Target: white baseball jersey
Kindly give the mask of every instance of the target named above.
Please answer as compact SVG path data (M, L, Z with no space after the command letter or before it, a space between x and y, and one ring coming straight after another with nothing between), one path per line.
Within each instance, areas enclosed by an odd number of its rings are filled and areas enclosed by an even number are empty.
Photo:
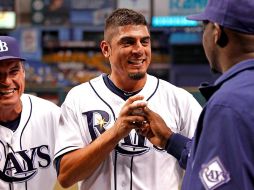
M87 180L79 181L79 189L86 190L163 190L167 189L174 190L178 190L180 186L183 175L183 171L180 167L176 159L163 150L154 146L144 137L132 130L130 134L119 142L115 149L110 154L105 161L100 164L100 165ZM61 123L58 129L56 145L55 158L68 152L77 149L85 147L113 125L125 101L114 93L106 86L102 75L88 82L75 87L69 92L62 106L62 114ZM144 87L138 94L143 95L148 102L148 107L162 116L166 123L173 131L192 138L201 111L201 107L191 94L184 90L176 87L167 82L148 75L146 83Z
M22 111L19 125L15 132L5 127L0 125L0 190L52 190L56 181L56 172L53 166L54 145L55 137L55 129L59 122L60 114L60 108L54 104L46 100L27 94L23 94L21 98L22 102Z

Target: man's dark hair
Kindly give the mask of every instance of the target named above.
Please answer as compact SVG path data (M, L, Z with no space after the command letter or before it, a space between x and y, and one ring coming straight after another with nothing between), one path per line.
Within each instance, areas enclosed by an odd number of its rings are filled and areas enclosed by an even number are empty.
M119 8L112 12L106 20L105 25L104 31L105 33L106 34L109 29L113 29L120 26L131 25L143 25L148 26L145 18L142 14L130 9L124 8ZM105 40L106 38L111 39L112 32L111 35L105 35L104 36Z

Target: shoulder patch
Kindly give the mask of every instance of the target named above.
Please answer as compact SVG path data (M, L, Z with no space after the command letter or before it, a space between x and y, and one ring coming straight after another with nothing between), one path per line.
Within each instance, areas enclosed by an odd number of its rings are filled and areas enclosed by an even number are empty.
M230 181L230 176L228 172L226 170L219 158L220 157L214 157L216 158L212 159L209 163L202 165L201 169L199 173L199 176L206 190L213 190L222 185L223 184L228 183L226 182Z

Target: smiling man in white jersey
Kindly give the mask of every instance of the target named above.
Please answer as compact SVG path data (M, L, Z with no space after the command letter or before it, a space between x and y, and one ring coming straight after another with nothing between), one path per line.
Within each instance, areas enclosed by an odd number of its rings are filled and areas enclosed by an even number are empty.
M132 10L126 9L117 9L107 18L104 33L104 39L101 43L101 49L104 56L110 61L111 71L110 75L105 74L73 88L68 94L62 106L62 114L56 142L55 161L58 172L58 180L62 186L68 187L79 181L79 189L86 190L120 190L124 189L129 190L160 190L165 189L178 190L183 176L183 171L178 165L177 160L159 147L154 146L144 137L138 134L135 129L139 127L140 122L144 122L144 117L130 114L135 107L145 107L146 103L133 104L134 101L143 99L148 102L149 107L161 115L174 132L190 137L192 137L201 110L200 106L193 96L184 90L176 87L169 83L146 73L151 61L151 41L147 23L143 15Z
M60 115L60 108L54 104L50 102L34 96L23 93L25 86L25 73L23 63L25 61L20 55L18 43L14 38L6 36L0 36L0 189L3 190L42 190L41 189L52 190L56 181L56 173L53 166L53 157L55 134L55 128L58 124Z

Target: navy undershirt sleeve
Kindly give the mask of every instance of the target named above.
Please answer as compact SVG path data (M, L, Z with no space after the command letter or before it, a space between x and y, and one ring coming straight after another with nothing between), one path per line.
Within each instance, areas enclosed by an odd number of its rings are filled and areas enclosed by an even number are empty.
M56 171L57 173L57 177L59 175L60 169L60 164L62 159L64 155L69 153L73 151L74 151L76 150L71 150L71 151L64 153L64 154L57 157L56 157L54 162Z
M61 160L64 155L62 155L60 156L55 159L55 166L57 174L58 177L60 169L60 164Z
M186 169L187 162L189 153L190 152L191 144L192 140L182 135L175 133L168 139L168 140L165 148L168 153L175 157L178 161L180 166L184 169Z

